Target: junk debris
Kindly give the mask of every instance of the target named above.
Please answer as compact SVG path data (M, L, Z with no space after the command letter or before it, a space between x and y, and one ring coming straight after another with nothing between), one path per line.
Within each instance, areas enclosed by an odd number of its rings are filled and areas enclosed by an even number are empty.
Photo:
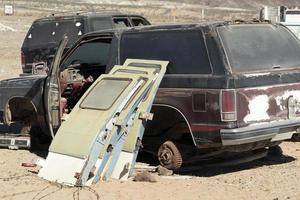
M105 181L111 178L122 179L127 179L133 172L134 166L141 143L145 127L146 121L152 119L153 115L149 113L155 96L161 81L165 73L168 62L162 61L127 59L123 66L116 66L107 74L99 77L77 103L66 121L62 123L50 146L48 156L44 162L38 162L41 166L38 176L50 181L73 186L84 186L93 184L99 181Z

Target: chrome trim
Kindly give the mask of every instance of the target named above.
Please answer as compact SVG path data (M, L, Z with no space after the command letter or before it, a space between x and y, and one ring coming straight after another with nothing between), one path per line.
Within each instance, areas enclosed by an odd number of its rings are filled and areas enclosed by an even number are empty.
M275 136L279 134L284 134L287 132L280 132L280 129L287 128L293 128L300 127L300 118L297 119L280 121L278 121L258 124L240 128L230 129L221 129L220 132L223 146L232 145L236 145L248 143L265 140L271 139ZM295 128L294 132L296 133L297 131ZM288 132L292 132L294 131L290 131ZM287 138L285 139L289 139L291 138Z

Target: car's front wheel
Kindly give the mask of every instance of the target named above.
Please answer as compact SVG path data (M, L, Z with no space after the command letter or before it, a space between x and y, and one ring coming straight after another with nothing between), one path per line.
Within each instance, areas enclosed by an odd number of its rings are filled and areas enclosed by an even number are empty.
M158 158L160 165L168 169L173 170L178 170L181 166L183 162L182 154L181 154L179 149L174 142L170 141L166 141L159 147L158 154Z

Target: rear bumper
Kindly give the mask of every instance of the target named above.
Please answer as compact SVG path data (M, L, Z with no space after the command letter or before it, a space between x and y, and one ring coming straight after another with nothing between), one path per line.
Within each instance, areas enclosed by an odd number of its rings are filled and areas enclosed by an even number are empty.
M300 119L294 119L292 120L288 120L272 122L254 125L251 125L246 127L231 129L221 129L220 132L223 146L227 146L244 144L249 143L266 140L274 141L281 141L289 139L293 136L293 134L297 133L297 129L300 128Z

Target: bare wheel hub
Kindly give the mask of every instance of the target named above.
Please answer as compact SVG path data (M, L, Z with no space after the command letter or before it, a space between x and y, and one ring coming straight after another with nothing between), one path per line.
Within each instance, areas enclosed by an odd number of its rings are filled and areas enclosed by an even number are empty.
M166 168L173 170L179 169L181 167L182 163L182 156L176 145L171 141L167 141L161 145L158 151L158 159L161 165Z
M172 156L173 156L172 152L168 149L164 149L161 154L160 157L160 161L165 164L170 164L172 161Z

